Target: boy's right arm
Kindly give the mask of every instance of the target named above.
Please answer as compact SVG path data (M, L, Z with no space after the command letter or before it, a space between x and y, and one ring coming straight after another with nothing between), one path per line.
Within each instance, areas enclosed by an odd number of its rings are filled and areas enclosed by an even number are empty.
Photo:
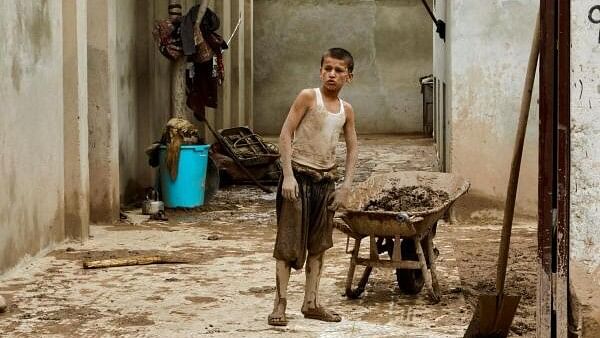
M297 199L298 195L298 186L294 176L291 163L292 141L293 135L304 115L311 104L313 99L311 91L309 89L305 89L300 92L292 105L285 121L282 127L279 140L279 145L281 157L281 164L284 178L282 184L282 194L284 198L291 200Z

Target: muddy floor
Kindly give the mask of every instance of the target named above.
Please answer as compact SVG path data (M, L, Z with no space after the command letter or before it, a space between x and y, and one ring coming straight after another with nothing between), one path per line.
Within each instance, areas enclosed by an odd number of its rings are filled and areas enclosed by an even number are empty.
M415 297L399 292L392 270L374 269L362 299L348 300L343 295L349 260L346 250L346 236L336 231L334 235L334 247L328 252L320 290L322 303L343 315L343 322L333 324L304 319L300 313L304 281L303 271L293 271L289 287L288 314L291 323L285 328L269 327L265 321L274 303L274 261L271 255L275 236L274 194L266 194L253 187L230 187L219 191L209 205L199 210L170 212L168 222L149 221L136 210L128 212L129 220L117 225L96 225L91 228L92 238L84 244L70 242L27 260L0 278L0 292L10 303L8 312L0 315L0 336L112 337L117 336L142 337L187 337L204 336L227 337L461 337L471 317L478 292L491 290L501 222L488 215L459 224L439 224L435 241L440 253L437 263L442 295L441 303L432 305L425 290ZM379 137L361 138L357 180L362 181L371 174L396 170L433 170L437 168L432 143L425 138ZM525 295L510 336L533 336L535 291L535 222L523 221L516 224L507 291ZM134 254L159 254L185 258L188 263L121 267L91 270L82 269L82 260L120 257Z

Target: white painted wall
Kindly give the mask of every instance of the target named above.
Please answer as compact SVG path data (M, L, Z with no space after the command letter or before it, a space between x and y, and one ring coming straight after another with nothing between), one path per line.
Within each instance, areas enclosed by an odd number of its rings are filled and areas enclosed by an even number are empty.
M599 37L600 24L594 24L588 19L589 9L600 2L592 0L578 0L571 2L571 45L571 84L571 188L570 241L571 259L581 263L591 270L600 268L600 229L598 225L600 218L600 45ZM593 17L600 21L600 10L596 10Z
M447 2L448 25L446 54L450 104L451 108L450 171L468 178L473 183L469 194L458 207L457 212L470 215L472 211L489 207L503 207L520 107L520 103L539 1L535 0L453 0ZM537 212L538 142L538 88L536 80L525 142L516 207L518 213L535 216Z

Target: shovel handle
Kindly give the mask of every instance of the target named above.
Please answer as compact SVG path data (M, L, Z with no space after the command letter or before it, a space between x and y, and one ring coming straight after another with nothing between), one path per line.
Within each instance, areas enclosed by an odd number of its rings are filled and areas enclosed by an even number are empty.
M496 288L499 295L503 295L505 281L510 242L517 190L525 135L526 131L536 70L540 47L540 15L538 11L529 59L525 82L523 91L515 145L513 155L504 211L502 234L497 269Z

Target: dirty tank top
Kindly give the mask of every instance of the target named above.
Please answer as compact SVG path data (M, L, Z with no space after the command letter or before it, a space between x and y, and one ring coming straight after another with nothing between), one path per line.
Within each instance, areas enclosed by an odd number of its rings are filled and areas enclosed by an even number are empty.
M330 170L334 168L336 164L336 148L339 138L340 133L345 123L346 117L343 102L340 98L340 110L336 113L329 112L326 108L319 88L315 88L316 98L316 107L307 111L298 126L295 132L292 144L292 161L299 164L320 170Z

